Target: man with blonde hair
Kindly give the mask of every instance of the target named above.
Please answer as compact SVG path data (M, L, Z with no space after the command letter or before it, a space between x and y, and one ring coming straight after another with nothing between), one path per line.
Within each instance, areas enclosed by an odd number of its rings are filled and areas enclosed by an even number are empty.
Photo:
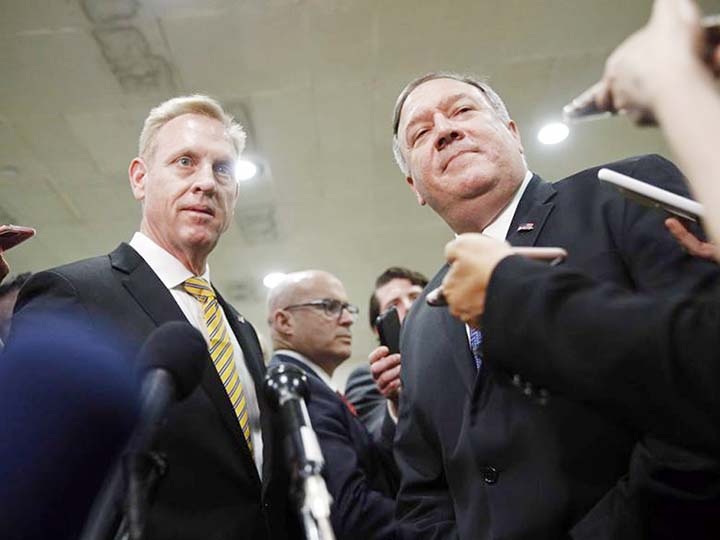
M172 406L152 450L165 457L168 472L159 479L148 509L144 539L278 539L288 537L285 516L286 486L275 453L281 446L273 443L275 422L260 392L264 370L260 348L254 328L230 306L212 286L207 259L231 221L239 193L233 167L244 146L244 132L216 101L203 95L173 98L153 109L145 122L139 144L139 154L130 164L129 177L132 194L143 206L139 232L108 255L88 259L35 274L20 294L16 309L16 325L30 324L38 312L49 311L77 317L92 328L106 320L119 329L130 352L136 352L151 332L167 321L188 321L204 335L208 344L207 366L200 386L182 402Z

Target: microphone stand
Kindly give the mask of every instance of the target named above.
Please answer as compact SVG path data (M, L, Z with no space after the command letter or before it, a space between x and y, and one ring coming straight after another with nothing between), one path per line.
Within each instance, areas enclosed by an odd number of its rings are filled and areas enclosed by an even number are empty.
M286 452L292 471L292 482L291 491L294 496L303 525L307 540L336 540L330 520L330 507L332 499L321 473L324 466L324 460L321 449L309 417L305 400L309 393L306 375L299 369L286 363L270 369L265 381L265 390L271 401L281 412L286 429Z

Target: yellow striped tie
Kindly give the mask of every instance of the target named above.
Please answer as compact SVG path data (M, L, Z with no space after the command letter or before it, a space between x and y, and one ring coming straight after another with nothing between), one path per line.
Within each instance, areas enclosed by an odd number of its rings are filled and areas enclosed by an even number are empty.
M202 309L209 336L210 344L209 352L230 400L249 448L252 456L253 450L246 397L235 365L233 347L228 335L227 328L223 321L223 312L219 305L215 294L209 283L202 278L192 277L183 282L184 289L202 304Z

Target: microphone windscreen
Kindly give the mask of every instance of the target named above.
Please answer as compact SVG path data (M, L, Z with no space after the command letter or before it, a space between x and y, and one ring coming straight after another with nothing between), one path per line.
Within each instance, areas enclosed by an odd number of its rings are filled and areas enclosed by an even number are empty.
M116 345L122 340L111 327L105 328L97 319L93 327L64 315L58 316L45 315L26 319L24 325L17 325L12 339L0 358L0 491L0 521L4 538L77 538L93 500L136 424L140 410L140 385L132 365L130 352Z
M280 405L279 401L282 394L287 392L298 397L308 399L310 393L306 374L299 368L291 364L280 362L269 367L266 374L264 386L265 395L267 396L272 407L276 408Z
M145 342L138 355L139 364L144 370L161 369L168 371L172 376L176 386L177 399L181 400L188 396L199 384L208 362L208 348L202 334L195 328L187 322L173 321L162 325L152 332Z

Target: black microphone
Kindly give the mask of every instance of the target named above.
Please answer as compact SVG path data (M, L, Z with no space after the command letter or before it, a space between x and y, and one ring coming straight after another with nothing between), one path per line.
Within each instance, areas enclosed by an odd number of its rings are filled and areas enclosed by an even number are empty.
M301 369L290 364L280 363L269 368L265 380L264 389L272 407L280 411L285 434L285 450L292 474L298 510L301 516L307 539L334 540L334 535L330 521L330 505L332 500L321 474L324 464L324 458L316 435L312 428L305 401L310 395L307 378Z
M139 475L150 474L146 465L152 465L158 458L147 453L152 446L170 405L187 397L199 384L207 364L208 349L202 334L187 322L173 321L164 324L151 333L138 354L138 365L144 368L145 374L141 391L140 419L121 457L95 503L82 535L83 540L99 540L109 538L122 513L123 494L127 491L128 520L132 539L140 537L142 525L142 510L144 506L146 490L142 488Z
M302 432L308 429L312 431L304 400L310 395L306 376L302 370L290 364L281 363L270 367L265 378L265 392L273 408L280 411L286 439L286 454L293 472L302 476L319 472L322 465L322 455L318 455L313 447L306 447L309 439L303 437Z

